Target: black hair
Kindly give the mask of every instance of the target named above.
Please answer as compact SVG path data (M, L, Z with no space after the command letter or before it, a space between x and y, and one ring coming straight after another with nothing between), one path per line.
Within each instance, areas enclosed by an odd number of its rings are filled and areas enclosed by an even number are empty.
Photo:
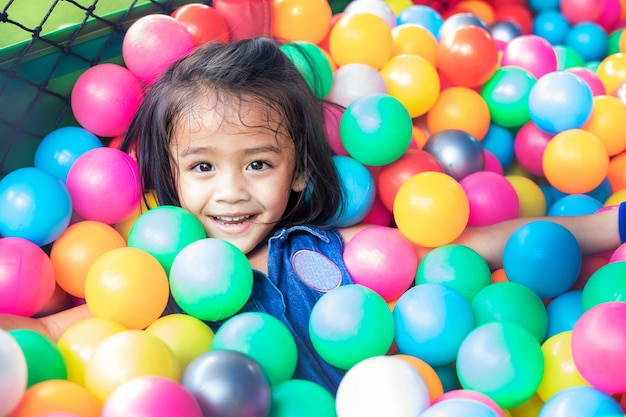
M278 42L272 39L260 37L228 43L209 42L170 66L149 89L132 122L121 145L123 151L135 153L138 162L144 190L153 190L159 204L180 206L170 142L175 132L177 120L189 113L202 94L213 94L221 103L232 102L237 106L244 102L253 102L268 110L268 118L279 116L282 131L287 133L295 145L296 171L308 184L303 192L292 192L285 212L277 227L307 224L327 226L337 219L342 206L342 190L332 158L332 151L325 134L322 103L316 96L292 61L283 53Z

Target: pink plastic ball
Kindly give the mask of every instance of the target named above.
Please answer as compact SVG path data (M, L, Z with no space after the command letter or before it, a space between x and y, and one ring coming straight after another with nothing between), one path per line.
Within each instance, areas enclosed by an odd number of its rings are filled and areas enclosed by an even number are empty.
M493 172L497 174L504 175L504 170L501 163L497 157L491 152L485 149L484 151L485 155L485 165L484 170L486 171Z
M52 264L47 254L38 246L28 240L16 237L0 238L0 313L6 313L24 316L30 316L42 310L51 299L55 289L55 278Z
M184 25L171 16L159 14L151 14L138 19L129 27L124 37L122 45L122 56L127 67L137 78L148 84L152 84L168 66L177 60L185 56L193 50L194 46L192 37Z
M373 203L372 207L366 216L363 218L362 223L384 226L390 226L393 216L391 212L384 205L381 200L379 196L376 196Z
M520 205L518 196L514 187L504 176L488 171L478 171L463 178L460 183L468 198L470 207L469 214L468 226L481 226L488 225L515 218L519 215Z
M570 24L574 25L581 22L588 21L594 22L599 19L605 6L605 2L597 0L560 0L559 4L561 13Z
M340 121L344 111L342 107L337 106L324 102L323 105L324 125L327 138L331 148L336 155L349 156L349 155L341 141L340 132Z
M550 43L545 39L539 36L530 34L526 34L517 37L511 40L507 45L502 54L501 61L501 66L515 66L523 68L531 72L537 79L546 74L557 70L558 66L556 53Z
M196 399L189 391L176 381L160 376L141 376L129 380L116 388L105 401L101 413L101 417L124 417L128 416L139 417L168 416L202 417L202 411Z
M356 99L366 95L381 93L388 93L388 88L385 80L379 71L375 68L369 65L361 63L349 63L337 68L334 73L332 85L326 97L328 101L347 107Z
M617 27L620 20L620 16L622 15L622 3L618 0L604 0L604 7L602 12L599 17L596 21L607 33L611 33Z
M135 212L141 200L141 195L138 167L137 162L127 154L115 148L103 147L88 151L77 158L67 174L67 186L72 202L75 211L85 220L93 220L108 224L112 224L122 221Z
M564 70L567 72L569 72L579 76L588 85L591 90L593 96L605 95L606 91L604 85L596 73L584 67L572 67Z
M144 95L141 84L137 78L127 69L119 65L108 63L96 65L88 69L79 76L72 89L71 96L71 107L75 118L83 128L96 135L106 137L113 137L125 133L142 100Z
M626 243L624 243L619 246L610 254L609 259L608 261L611 262L626 261Z
M360 231L349 241L344 250L343 257L346 266L355 283L369 288L377 293L387 301L392 301L397 299L408 289L415 278L418 262L416 249L412 243L395 228L379 226L373 226Z
M465 399L475 401L486 405L496 413L498 417L506 417L506 415L502 408L492 399L487 395L481 392L469 389L454 389L444 393L433 401L433 405L442 401L453 399Z
M601 303L584 312L575 324L572 333L571 347L573 360L581 375L595 388L607 393L616 394L626 392L626 358L624 354L626 347L626 303L619 301Z
M542 160L546 146L554 135L545 132L538 128L534 122L529 121L520 128L515 137L514 144L514 154L520 166L531 174L543 177L544 175Z

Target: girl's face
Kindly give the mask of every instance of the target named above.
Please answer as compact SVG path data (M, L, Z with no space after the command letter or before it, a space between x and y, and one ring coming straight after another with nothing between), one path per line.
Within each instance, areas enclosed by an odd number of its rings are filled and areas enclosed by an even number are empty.
M305 184L301 177L295 173L295 151L293 141L285 134L284 129L279 129L280 134L276 136L277 120L268 120L267 110L258 104L242 103L241 108L236 110L219 104L218 111L204 106L204 111L196 111L180 120L170 146L174 166L181 206L195 215L202 223L209 237L220 238L232 243L245 253L249 253L266 240L285 211L291 191L303 191Z

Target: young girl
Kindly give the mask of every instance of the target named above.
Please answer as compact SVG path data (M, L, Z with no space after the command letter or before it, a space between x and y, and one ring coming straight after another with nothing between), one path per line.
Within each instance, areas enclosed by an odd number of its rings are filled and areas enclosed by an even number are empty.
M324 132L322 107L301 75L275 42L264 37L226 44L206 44L171 66L150 89L126 135L122 149L136 154L145 188L154 190L160 204L177 205L189 210L200 220L209 236L229 241L246 253L254 270L254 283L252 295L242 311L263 311L281 320L292 332L298 348L298 363L294 378L305 378L319 383L334 393L343 373L323 361L313 348L308 333L309 315L316 301L328 290L353 282L342 261L344 244L367 224L337 230L332 223L341 209L342 193ZM568 228L576 237L585 255L615 249L621 243L618 222L618 210L610 210L593 215L549 218ZM467 228L457 242L473 248L494 268L501 266L502 251L510 235L522 225L534 219L520 218L486 227ZM0 328L26 327L37 330L56 340L68 326L91 315L86 305L39 319L0 315ZM167 312L181 312L173 303Z

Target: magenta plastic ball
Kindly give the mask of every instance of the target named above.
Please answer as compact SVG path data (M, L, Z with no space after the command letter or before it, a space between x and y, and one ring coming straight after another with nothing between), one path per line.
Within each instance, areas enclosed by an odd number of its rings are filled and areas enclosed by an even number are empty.
M539 36L530 34L526 34L517 37L509 42L503 52L501 62L501 66L516 66L527 69L537 78L538 78L550 72L556 71L558 66L557 60L557 56L550 42Z
M468 198L470 207L468 226L482 226L489 225L518 217L520 208L519 198L515 189L511 183L502 175L487 171L480 171L471 174L462 179L460 183Z
M360 284L373 290L383 297L387 301L393 301L400 297L410 286L415 278L418 260L416 250L412 243L395 228L379 226L374 226L363 230L356 234L345 247L343 257L346 266L355 283Z
M135 21L128 29L124 37L122 45L122 56L127 67L135 76L145 83L150 84L154 82L167 67L175 61L185 56L193 50L194 46L192 37L184 25L171 16L159 14L151 14L142 17Z
M125 133L144 95L141 84L137 78L125 67L110 63L102 63L88 69L79 76L72 89L71 96L71 106L74 117L83 128L98 136L109 137L114 137Z
M55 280L53 266L47 254L37 245L25 239L13 237L0 238L0 295L0 313L6 313L24 316L30 316L40 311L51 299L55 289Z
M327 102L323 103L324 126L328 141L332 150L334 151L335 155L345 156L349 156L349 155L341 141L339 126L344 110L341 106L337 106Z
M624 354L626 347L626 303L620 301L600 303L583 313L574 326L572 333L571 347L573 360L581 375L594 387L602 391L613 394L626 392L626 358Z
M104 403L101 413L101 417L120 417L131 416L135 417L170 416L202 417L202 411L195 397L179 383L171 379L159 376L140 376L131 379L118 386L109 396Z
M502 175L504 174L504 170L501 163L497 157L491 152L485 149L484 151L485 157L485 165L484 170L487 171L496 173Z
M544 173L542 159L547 143L555 136L538 128L534 122L529 121L520 128L515 136L514 147L514 154L520 166L531 174L538 176L543 177Z
M378 70L366 64L358 63L349 63L340 67L335 70L331 87L326 99L331 102L347 107L357 98L372 94L384 94L388 93L388 88L384 78Z
M592 0L560 0L559 5L560 11L570 24L574 24L585 21L596 21L601 15L604 8L604 1Z
M104 147L91 150L78 157L70 169L67 178L67 187L70 194L74 209L83 219L99 221L108 224L113 224L128 218L137 208L142 197L137 162L127 154L115 148Z

